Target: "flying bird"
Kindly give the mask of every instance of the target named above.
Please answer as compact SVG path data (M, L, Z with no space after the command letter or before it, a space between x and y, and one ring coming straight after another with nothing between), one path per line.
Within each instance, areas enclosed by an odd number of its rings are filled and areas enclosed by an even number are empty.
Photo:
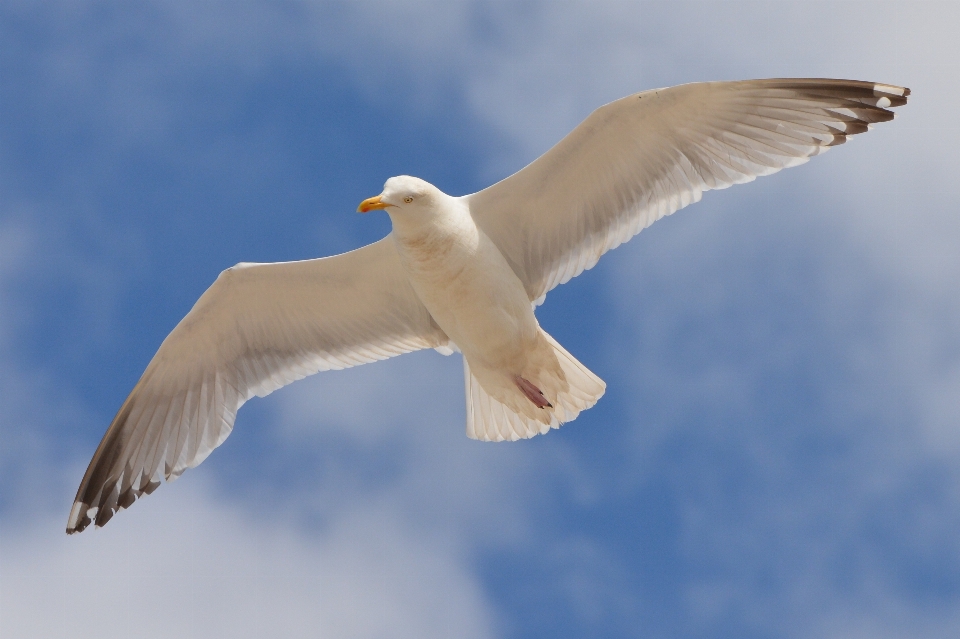
M113 420L86 470L69 516L67 533L105 524L119 510L202 462L230 434L238 408L254 395L264 396L287 384L320 371L345 368L427 348L463 353L468 437L486 441L528 439L574 419L600 399L606 385L540 327L533 311L549 291L595 265L601 256L662 217L699 200L704 191L729 187L800 164L895 114L888 109L906 104L910 89L871 82L823 79L773 79L749 81L698 83L641 92L600 107L549 151L515 174L479 192L461 197L450 196L423 180L405 175L388 179L381 194L361 202L358 211L385 210L392 222L392 232L380 241L341 255L304 261L265 264L241 263L224 270L164 341Z

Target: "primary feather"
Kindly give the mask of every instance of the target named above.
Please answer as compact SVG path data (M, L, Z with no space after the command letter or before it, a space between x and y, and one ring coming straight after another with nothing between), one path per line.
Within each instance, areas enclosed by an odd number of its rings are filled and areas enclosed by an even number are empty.
M730 82L697 83L640 92L599 108L555 146L525 168L490 187L468 197L476 221L496 243L524 283L531 298L540 302L548 291L595 265L603 253L621 244L657 220L701 199L703 191L724 188L803 163L876 123L891 120L895 115L887 108L905 104L910 89L868 82L814 79L777 79Z
M88 510L96 508L96 525L104 525L116 510L129 506L140 494L153 492L163 477L170 481L201 462L230 434L238 408L253 395L264 396L286 384L322 370L341 369L447 343L445 337L416 296L402 272L394 243L388 238L339 256L298 262L267 264L240 264L224 271L163 343L109 427L82 480L68 523L68 532L82 531L90 522Z

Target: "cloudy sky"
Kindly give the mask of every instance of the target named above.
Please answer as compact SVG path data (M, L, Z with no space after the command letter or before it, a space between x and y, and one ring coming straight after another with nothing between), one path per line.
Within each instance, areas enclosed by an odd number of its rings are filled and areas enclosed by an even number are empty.
M960 199L957 193L960 3L603 3L54 2L2 0L0 15L0 637L531 637L956 638L960 622ZM431 351L311 378L244 406L232 436L204 464L115 517L106 528L66 537L66 515L85 466L116 410L163 339L222 269L240 261L293 260L344 252L387 234L387 216L356 216L353 209L394 174L416 174L454 195L473 192L515 171L554 144L595 107L634 91L694 81L784 76L845 77L910 86L914 94L895 120L801 167L721 192L658 223L550 296L537 313L544 328L609 384L602 402L559 431L515 444L484 444L466 439L461 361Z

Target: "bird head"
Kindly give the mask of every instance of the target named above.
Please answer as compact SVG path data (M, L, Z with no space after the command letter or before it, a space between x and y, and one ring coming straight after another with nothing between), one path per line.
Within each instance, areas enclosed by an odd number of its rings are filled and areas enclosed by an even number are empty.
M389 209L389 213L413 211L430 207L434 200L434 194L439 191L427 182L418 178L409 176L396 176L387 180L380 195L366 199L359 205L357 212L364 213L379 209Z

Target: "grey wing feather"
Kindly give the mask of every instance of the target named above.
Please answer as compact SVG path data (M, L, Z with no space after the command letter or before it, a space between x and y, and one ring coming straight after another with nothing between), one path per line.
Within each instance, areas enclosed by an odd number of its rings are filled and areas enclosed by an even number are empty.
M203 461L230 434L238 408L253 395L263 396L291 382L325 369L340 369L420 349L441 346L448 341L406 280L391 236L378 242L339 256L306 261L271 264L241 264L224 271L165 340L120 409L96 451L80 485L67 525L67 533L80 532L92 522L102 527L116 512L157 488L162 477L169 481Z
M498 246L524 284L531 299L539 303L548 291L595 265L603 253L623 243L660 218L701 199L703 191L725 188L798 165L878 123L894 118L891 108L906 104L910 89L870 82L822 79L774 79L734 82L697 83L638 93L601 107L549 151L519 172L467 198L475 221Z

